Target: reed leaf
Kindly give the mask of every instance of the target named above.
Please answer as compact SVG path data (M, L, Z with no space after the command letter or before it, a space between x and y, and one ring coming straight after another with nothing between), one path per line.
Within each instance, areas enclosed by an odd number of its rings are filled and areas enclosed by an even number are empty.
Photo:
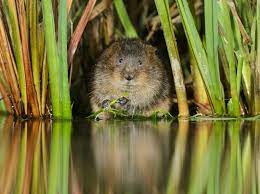
M114 0L114 4L118 15L121 22L123 26L127 37L132 38L137 38L138 36L138 35L129 17L125 6L123 0Z
M84 30L87 24L90 17L95 4L96 4L96 0L89 0L82 15L78 24L77 25L76 29L73 34L70 41L69 46L68 54L69 60L69 64L72 64L73 58L75 53L77 49L78 44L82 36Z
M257 31L256 36L257 43L256 54L255 70L254 81L254 113L255 115L260 114L260 0L257 0L256 11L256 27L257 25L256 33Z
M225 108L223 88L219 77L212 76L210 72L212 71L218 72L217 67L211 70L210 67L215 67L208 64L214 61L208 59L201 40L195 24L187 2L184 0L177 0L177 5L179 9L182 20L183 25L190 47L192 50L197 61L198 66L208 93L209 98L215 114L219 115L223 115L225 112ZM216 42L211 47L207 46L213 51L210 52L215 53ZM212 34L214 38L208 38L208 41L213 40L215 41L216 35ZM213 22L212 24L205 27L209 27L215 29L212 25L217 24ZM208 7L210 8L213 6L208 3ZM220 85L217 87L213 86L216 84ZM211 3L215 3L212 0ZM215 77L218 80L214 80ZM208 45L211 43L207 43Z
M70 94L68 77L68 73L67 52L67 1L65 0L60 0L59 5L58 29L58 41L59 61L60 69L61 89L61 99L60 97L62 108L62 117L65 118L71 118L72 116L71 109Z
M67 61L67 53L66 55L67 47L67 28L66 30L67 24L67 11L66 13L67 5L64 0L60 2L59 7L59 16L58 35L59 33L58 46L56 40L56 35L55 31L54 18L52 6L52 0L43 0L43 10L45 29L45 36L47 56L47 61L49 72L49 76L51 93L51 97L53 112L54 117L59 118L71 118L71 112L69 92L68 82Z
M39 62L40 62L38 55L38 31L38 14L38 8L37 4L38 4L37 0L29 0L29 10L28 8L29 15L29 19L30 39L30 47L31 57L31 61L33 76L33 80L36 92L37 98L38 103L40 104L40 75L41 69L40 71L40 66ZM41 109L39 109L40 113L42 112Z
M24 66L23 61L22 48L21 44L19 28L18 23L18 19L16 13L17 13L15 1L13 0L3 0L3 8L7 21L9 28L10 35L12 40L12 46L16 62L18 73L19 86L21 93L21 97L24 105L25 113L27 113L27 96L26 83Z
M51 95L53 111L53 115L56 117L61 117L62 115L62 108L60 102L61 95L60 92L60 86L61 86L59 78L60 69L60 67L57 49L55 34L55 29L53 12L51 0L43 0L42 2L44 18L45 32L45 36L47 55L47 60L49 72L49 79L50 83Z
M24 104L24 105L28 110L30 115L32 113L33 116L38 117L40 116L38 100L37 102L37 96L34 85L31 64L30 56L29 41L28 33L27 18L25 7L25 0L18 0L16 1L17 9L17 13L19 21L20 34L21 40L22 52L23 58L24 74L26 82L26 86L27 98L28 104ZM28 114L28 112L25 113Z
M183 116L185 117L189 116L189 112L187 100L186 92L182 70L180 63L179 53L178 52L176 40L170 15L168 1L166 0L155 0L156 7L161 20L162 25L165 39L168 52L171 64L172 72L174 80L175 88L177 96L179 112L179 116Z
M232 25L231 24L230 10L226 1L227 0L222 0L220 1L219 2L219 9L220 7L219 16L219 21L221 25L222 35L222 40L225 51L229 66L229 77L231 93L231 98L228 105L229 110L228 110L230 115L235 116L240 116L239 100L238 93L237 85L237 81L236 76L237 78L236 69L236 65L234 53L235 47Z

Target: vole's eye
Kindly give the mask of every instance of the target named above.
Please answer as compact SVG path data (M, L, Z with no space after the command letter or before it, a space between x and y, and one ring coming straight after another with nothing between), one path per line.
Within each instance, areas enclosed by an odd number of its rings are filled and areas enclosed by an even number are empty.
M118 62L120 63L118 64L122 64L123 60L121 57Z
M138 65L140 66L144 65L143 64L141 60L138 60Z

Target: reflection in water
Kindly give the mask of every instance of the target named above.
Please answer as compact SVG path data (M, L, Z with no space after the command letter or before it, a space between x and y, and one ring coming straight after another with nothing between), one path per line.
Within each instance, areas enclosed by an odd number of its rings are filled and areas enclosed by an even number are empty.
M0 194L70 194L163 194L248 194L259 194L260 190L260 121L250 122L238 122L202 121L194 123L183 121L176 123L159 122L155 123L146 121L142 122L119 121L99 122L75 121L73 125L69 122L46 122L38 121L22 123L14 122L12 118L0 118Z

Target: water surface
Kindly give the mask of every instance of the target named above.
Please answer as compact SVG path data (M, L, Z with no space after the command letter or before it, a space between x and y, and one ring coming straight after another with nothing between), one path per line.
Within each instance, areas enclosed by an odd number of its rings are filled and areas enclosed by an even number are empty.
M179 120L175 122L127 121L92 122L81 120L70 122L45 122L41 121L19 122L14 122L11 117L1 117L0 122L0 194L113 194L260 194L260 120L251 122L247 121L206 121L192 122Z

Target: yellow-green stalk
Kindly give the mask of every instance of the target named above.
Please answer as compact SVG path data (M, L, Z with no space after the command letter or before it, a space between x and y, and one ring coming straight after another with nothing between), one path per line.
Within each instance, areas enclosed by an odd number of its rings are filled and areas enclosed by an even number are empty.
M177 96L178 103L179 115L185 117L189 116L189 112L186 92L182 70L180 63L179 52L178 54L177 44L174 32L173 26L170 15L168 0L155 0L156 7L160 18L163 29L166 44L171 64L172 72L174 80L175 88Z
M132 23L131 22L129 17L125 6L123 0L114 0L114 4L118 15L121 22L125 30L126 34L126 36L130 38L134 38L138 37L138 35Z

